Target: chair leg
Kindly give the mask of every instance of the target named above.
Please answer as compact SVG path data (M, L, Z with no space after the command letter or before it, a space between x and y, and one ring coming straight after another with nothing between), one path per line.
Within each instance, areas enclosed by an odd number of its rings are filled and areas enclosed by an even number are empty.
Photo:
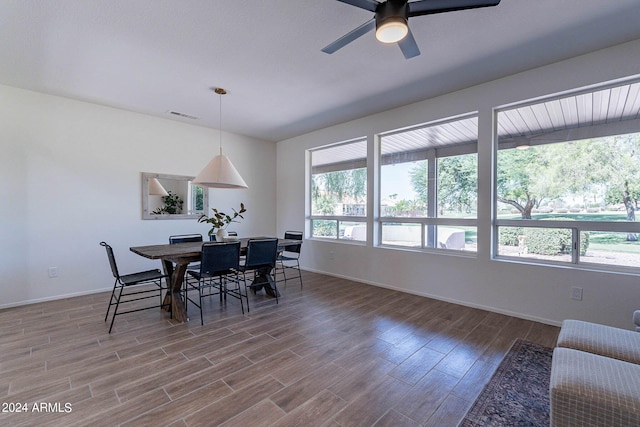
M287 268L285 264L284 265L284 261L280 261L282 269L282 274L284 278L284 279L285 289L287 285L286 268L287 270Z
M246 298L247 300L247 313L251 312L250 311L249 304L249 291L247 285L246 278L246 274L247 273L243 272L243 279L245 291Z
M279 294L277 286L277 282L275 279L275 274L274 277L273 283L276 300L276 304L279 304L279 299L278 294ZM285 280L285 288L286 286L286 278Z
M173 313L172 304L170 303L166 304L164 303L165 299L162 294L163 289L167 290L166 291L165 297L168 293L169 294L171 287L170 281L165 280L165 283L166 287L164 289L162 286L162 279L160 279L159 283L160 291L159 289L160 297L160 306L161 310L164 306L168 306L167 311L168 311L170 315L170 319L173 319ZM186 284L186 279L185 282ZM186 310L186 305L185 308Z
M188 307L189 303L188 296L188 290L189 285L187 281L185 281L183 287L183 293L184 303L185 313L189 314L188 313Z
M296 260L298 273L299 278L300 282L300 286L302 289L303 285L301 271L300 267L299 260Z
M241 301L241 307L242 313L244 316L244 306L242 298L243 298L241 289L240 287L239 276L236 272L235 283L236 281L236 286L239 297L240 303Z
M201 326L205 325L204 324L203 319L203 291L202 284L199 280L198 286L199 286L199 305L201 321Z
M242 313L244 316L244 309L243 296L242 291L240 286L239 275L240 274L236 273L234 278L230 279L226 276L224 277L225 295L225 301L226 303L227 294L230 293L233 297L237 297L240 300ZM235 284L235 289L229 290L228 287L228 282L230 281Z
M296 269L298 272L298 276L300 283L301 288L303 287L301 271L299 261L300 260L296 259L295 258L296 266L290 265L292 266L288 266L283 263L285 262L282 262L283 275L285 278L285 288L287 283L286 274L286 270L289 269ZM289 260L292 261L293 263L293 260Z
M114 285L110 299L105 317L105 322L107 321L111 306L113 305L113 300L115 293L118 281L117 278L114 283Z
M115 305L114 313L113 314L112 319L109 330L109 334L111 333L117 313L120 301L124 287L125 286L121 286L120 289Z

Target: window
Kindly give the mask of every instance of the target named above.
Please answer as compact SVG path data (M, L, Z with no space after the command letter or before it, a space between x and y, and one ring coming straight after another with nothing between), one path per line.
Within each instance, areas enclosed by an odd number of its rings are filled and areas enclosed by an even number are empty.
M477 119L474 115L431 124L408 130L382 135L380 143L380 244L414 248L425 248L470 251L476 251L477 217Z
M632 82L548 99L535 103L498 110L497 118L498 146L496 176L495 256L524 258L530 262L582 264L619 269L640 268L640 227L635 217L640 197L640 83Z
M313 237L362 241L367 241L366 227L367 175L367 145L366 140L362 139L346 143L327 147L311 151L311 228Z

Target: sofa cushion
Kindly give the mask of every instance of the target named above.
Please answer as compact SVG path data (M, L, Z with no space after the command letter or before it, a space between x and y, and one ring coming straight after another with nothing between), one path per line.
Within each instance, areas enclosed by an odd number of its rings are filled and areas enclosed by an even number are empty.
M633 331L587 322L575 320L564 320L558 337L557 346L574 349L609 357L633 363L640 364L640 333Z
M640 426L640 365L567 348L556 347L553 354L550 384L551 415L551 427L587 426L601 426L605 427L624 426Z

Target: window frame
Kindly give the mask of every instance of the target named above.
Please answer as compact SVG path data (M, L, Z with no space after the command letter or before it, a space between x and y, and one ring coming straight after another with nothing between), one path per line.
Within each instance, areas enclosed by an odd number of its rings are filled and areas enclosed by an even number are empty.
M340 226L342 222L359 222L367 224L370 213L365 209L365 215L352 216L336 215L314 215L313 213L313 153L315 152L356 143L367 142L367 137L359 137L357 138L313 148L308 150L309 155L308 159L309 173L306 175L309 177L308 188L308 192L309 196L306 201L308 212L307 218L308 226L308 235L310 239L316 239L324 241L337 242L343 242L362 245L366 244L370 237L369 235L364 241L358 240L346 239L340 236ZM314 226L314 221L336 221L335 229L336 237L328 236L316 236L313 234ZM364 158L364 169L368 172L369 166L367 160L368 143ZM367 191L367 200L369 197L369 192ZM359 159L357 161L363 161Z
M411 251L434 252L440 253L445 252L468 257L477 257L477 251L450 249L437 247L437 229L442 226L474 227L478 230L478 216L476 210L476 218L461 218L439 217L437 213L437 159L470 154L478 155L477 128L475 141L414 150L385 155L381 153L384 137L426 128L434 127L473 118L478 119L478 112L476 111L437 120L410 127L395 130L377 135L379 139L376 155L379 161L376 169L378 189L382 188L382 167L392 162L385 162L385 158L390 158L394 156L411 157L406 162L418 160L426 160L428 165L427 174L428 179L427 202L427 217L417 217L379 216L373 220L377 232L375 246L385 248L391 248ZM383 227L385 223L421 224L421 243L420 247L383 243ZM382 194L379 190L376 195L377 212L381 212L382 202ZM475 176L479 176L477 168Z
M539 104L534 108L543 109L544 102L555 101L565 102L567 98L593 93L594 100L603 94L595 94L604 89L618 90L617 86L640 83L638 75L511 103L467 113L388 131L368 133L364 136L332 144L314 147L307 150L306 197L306 228L309 238L324 241L354 244L414 252L436 253L471 258L486 257L487 260L615 273L640 275L640 268L603 262L590 262L580 255L580 233L587 232L640 233L640 222L614 221L583 221L498 219L497 183L498 151L503 148L515 148L521 140L530 140L532 145L560 143L640 132L640 114L633 116L624 115L619 122L591 122L589 127L574 127L570 120L565 126L552 130L549 126L541 129L542 133L529 133L513 134L507 129L499 129L498 116L501 111ZM436 182L437 158L473 153L477 156L478 209L475 218L437 217L437 188L432 183L428 196L427 217L382 216L382 167L394 160L399 163L427 159L429 183ZM366 157L353 159L362 162L367 171L366 216L327 215L311 215L313 170L311 159L314 151L355 142L366 142ZM526 227L570 230L572 238L571 262L499 254L499 227ZM383 156L383 137L391 135L459 120L474 116L478 125L491 123L491 132L483 133L482 129L475 129L476 139L470 144L467 125L461 133L467 140L445 146L423 147L418 144L407 144L406 150L395 153L391 149ZM490 240L477 245L477 250L453 250L438 247L434 231L441 227L474 227L479 238ZM410 239L409 245L395 245L382 242L384 224L391 223L420 224L420 247L410 246L416 239ZM364 241L341 239L340 228L344 222L357 222L366 225L367 235ZM320 220L335 221L335 237L313 236L312 222ZM491 143L482 147L478 147L478 138L484 134L491 137ZM640 88L635 87L628 92L639 95L636 104L640 102ZM488 170L480 170L483 161ZM499 142L499 134L503 135L503 143ZM532 116L536 111L523 112Z
M640 222L616 221L586 221L582 220L570 221L547 219L543 220L529 219L498 219L498 154L501 149L515 149L520 138L534 141L533 145L565 144L592 138L602 138L633 133L640 133L640 117L613 122L601 122L587 126L558 130L512 139L506 142L500 143L498 119L499 113L525 107L540 106L547 102L562 101L568 97L595 94L599 91L617 88L627 84L631 85L639 83L638 77L630 79L621 79L532 99L493 108L492 177L491 254L491 260L514 262L532 265L551 266L593 270L614 273L640 274L640 267L588 262L580 253L580 233L595 231L640 234ZM499 233L500 227L567 229L571 231L572 240L571 247L571 262L557 260L539 259L533 257L499 254ZM543 136L543 142L535 142L538 136ZM545 138L557 138L558 140L544 142Z
M522 219L510 220L504 219L500 220L496 219L493 229L494 243L493 251L495 260L504 260L515 261L528 264L545 265L551 265L581 267L605 271L616 272L624 272L638 274L640 273L640 267L614 265L610 265L598 263L590 263L581 259L580 250L580 234L583 232L600 231L604 232L633 233L640 234L640 222L602 221L570 221L534 220ZM531 257L524 257L505 255L500 255L498 249L498 239L499 227L518 227L535 228L558 229L569 229L572 233L572 245L571 262L557 261L542 259L538 259Z

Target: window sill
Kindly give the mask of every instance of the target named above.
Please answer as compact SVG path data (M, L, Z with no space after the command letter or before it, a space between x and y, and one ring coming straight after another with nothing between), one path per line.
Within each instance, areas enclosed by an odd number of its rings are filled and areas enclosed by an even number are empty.
M375 247L380 249L419 253L428 254L451 256L459 257L464 258L477 259L477 252L454 250L448 249L426 248L399 246L384 244L382 245L376 245Z
M534 266L569 269L574 270L590 272L614 274L623 275L640 276L640 269L632 267L609 266L597 264L588 264L586 263L576 264L561 262L546 261L542 262L533 260L529 258L526 259L506 256L496 256L491 259L493 261Z
M307 239L307 240L319 242L338 243L344 244L348 244L360 246L366 246L366 241L362 241L345 239L329 238L331 237L325 238L315 236L317 237L311 237Z

